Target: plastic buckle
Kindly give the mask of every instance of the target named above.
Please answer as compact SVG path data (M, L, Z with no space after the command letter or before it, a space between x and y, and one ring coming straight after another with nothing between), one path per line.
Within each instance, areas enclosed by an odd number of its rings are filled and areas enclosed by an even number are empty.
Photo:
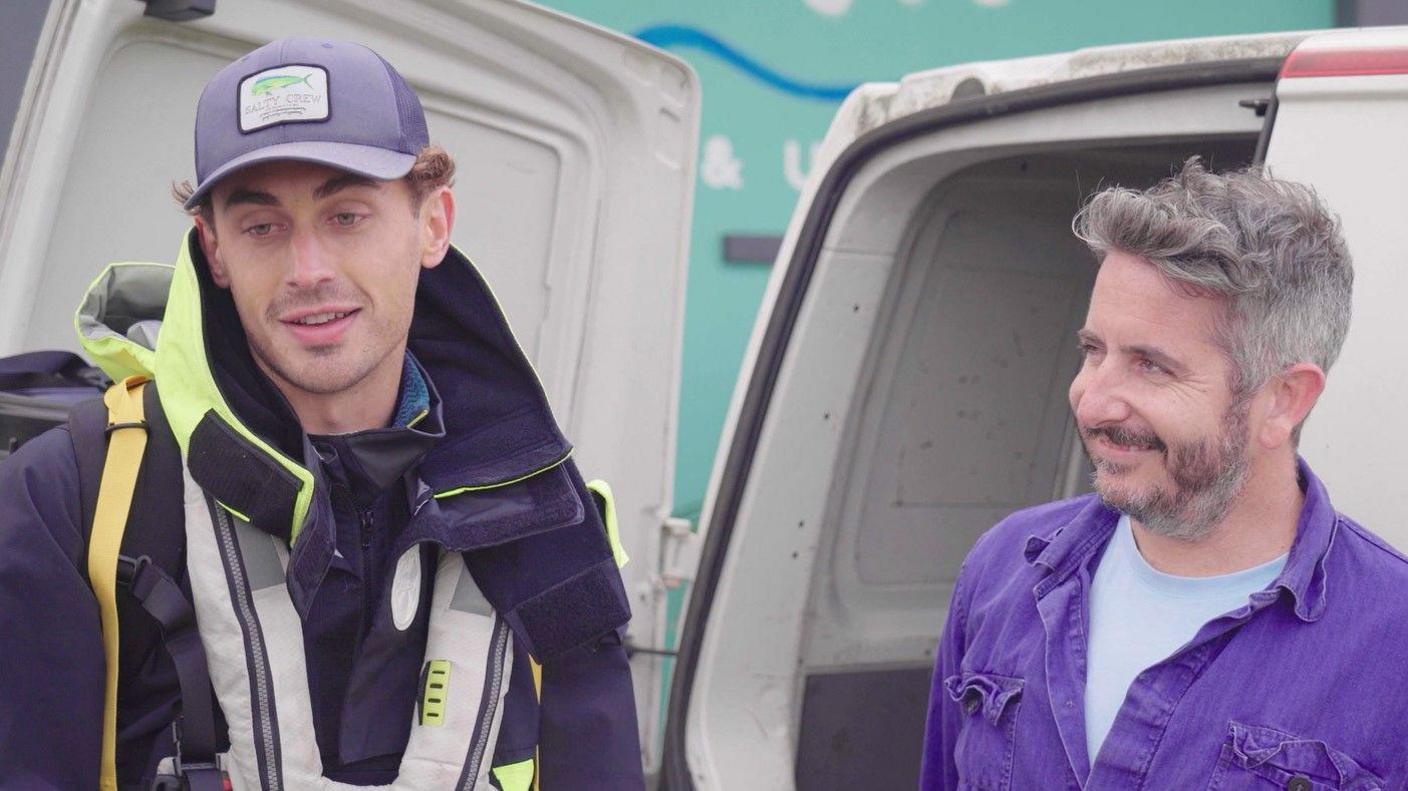
M183 761L182 742L180 724L181 720L179 716L172 724L172 735L175 753L173 757L174 775L157 776L156 783L167 782L176 784L168 786L159 786L154 784L154 791L187 791L191 788L190 775L208 772L215 773L219 779L221 788L225 791L232 791L231 779L218 763L218 758L207 761ZM144 556L137 563L148 559Z
M222 791L232 791L231 781L228 773L224 772L218 764L213 762L182 764L178 760L176 780L180 783L179 787L181 791L188 791L192 788L191 777L199 773L211 772L219 781L219 785Z
M191 787L190 781L186 775L159 774L154 779L150 791L190 791ZM223 791L232 791L232 781L227 773L211 765L201 765L200 767L192 766L192 770L209 766L215 771L219 771L220 786Z
M153 564L149 556L143 555L135 559L124 555L118 555L117 562L116 582L134 591L138 588L138 582L146 568Z
M190 791L191 786L187 774L176 775L164 774L155 776L150 791ZM189 769L201 769L208 768L219 772L221 788L225 791L232 791L232 784L228 774L221 770L217 766L203 764L198 766L190 764Z
M133 428L139 428L146 432L148 425L147 421L143 420L142 421L132 422L110 423L105 428L105 434L109 436L114 432L119 430Z
M168 774L159 774L154 777L150 791L183 791L181 778L177 776Z

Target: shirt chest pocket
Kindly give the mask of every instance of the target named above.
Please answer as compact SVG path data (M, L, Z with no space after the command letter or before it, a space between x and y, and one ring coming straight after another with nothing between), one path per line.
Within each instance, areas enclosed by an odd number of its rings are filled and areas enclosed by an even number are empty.
M1209 791L1269 791L1274 788L1292 791L1381 791L1387 787L1381 779L1347 755L1330 747L1323 741L1299 737L1271 728L1247 725L1234 721L1229 723L1229 731L1209 786Z
M1006 791L1010 788L1015 742L1015 729L1017 710L1020 704L1024 682L1021 678L974 671L966 671L945 679L946 692L962 712L961 725L955 747L954 761L957 769L961 788L985 791Z

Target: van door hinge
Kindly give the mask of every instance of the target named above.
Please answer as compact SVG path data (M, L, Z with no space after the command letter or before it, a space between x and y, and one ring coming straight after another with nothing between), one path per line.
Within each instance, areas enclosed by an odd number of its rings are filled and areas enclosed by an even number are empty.
M143 0L147 5L145 16L176 22L183 22L196 20L211 16L215 12L216 0Z
M694 580L701 555L702 539L693 529L692 523L686 519L671 516L663 521L662 560L659 583L663 588L672 590Z

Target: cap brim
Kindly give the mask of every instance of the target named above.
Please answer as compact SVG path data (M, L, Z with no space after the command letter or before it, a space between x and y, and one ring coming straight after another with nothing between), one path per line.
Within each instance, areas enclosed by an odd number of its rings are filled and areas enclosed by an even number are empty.
M204 179L183 206L188 211L198 206L214 184L236 171L255 164L272 161L299 161L326 165L377 180L399 179L409 173L416 160L415 155L365 145L329 142L292 142L273 145L253 151L227 162Z

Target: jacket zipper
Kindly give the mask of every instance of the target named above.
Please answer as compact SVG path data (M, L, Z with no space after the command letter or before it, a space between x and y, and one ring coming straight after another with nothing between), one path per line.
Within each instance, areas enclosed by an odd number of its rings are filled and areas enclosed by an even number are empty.
M460 791L471 791L476 784L496 718L502 691L503 678L508 659L508 645L510 633L507 623L502 617L495 617L495 629L492 634L487 676L478 718L478 732L474 734L468 758L461 778Z
M248 583L243 571L230 517L222 508L214 507L218 536L232 586L235 590L235 604L241 625L249 642L249 658L252 672L251 677L255 690L253 717L256 736L264 747L264 763L261 770L266 788L276 791L282 787L276 760L277 738L269 711L272 695L270 673L266 660L262 634L252 608Z
M354 656L360 656L361 647L368 632L375 608L382 591L373 587L371 583L375 575L374 565L377 560L371 557L373 514L370 510L357 510L360 528L360 554L359 563L362 603L359 607L360 611ZM355 504L349 499L349 503Z

